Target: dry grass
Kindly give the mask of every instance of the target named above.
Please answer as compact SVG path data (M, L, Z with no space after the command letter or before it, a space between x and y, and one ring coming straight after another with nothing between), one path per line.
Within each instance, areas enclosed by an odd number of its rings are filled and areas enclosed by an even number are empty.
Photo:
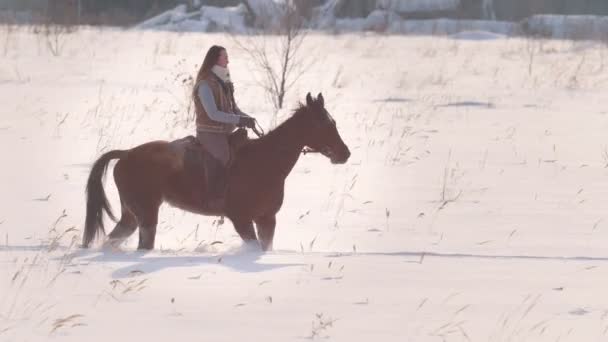
M453 182L457 181L463 175L459 173L458 167L450 167L452 150L450 149L447 160L444 170L443 180L441 190L440 205L438 210L442 210L450 203L455 202L459 199L463 192L461 189L457 191L453 189Z
M64 318L60 318L55 320L52 325L52 330L51 328L50 334L54 334L57 330L61 329L72 328L80 326L86 326L86 324L81 322L80 322L83 317L84 319L84 315L78 314L73 314Z
M322 338L323 339L329 338L329 332L330 328L333 328L333 324L338 320L330 317L325 317L323 313L315 313L315 319L312 323L311 334L307 337L310 339Z

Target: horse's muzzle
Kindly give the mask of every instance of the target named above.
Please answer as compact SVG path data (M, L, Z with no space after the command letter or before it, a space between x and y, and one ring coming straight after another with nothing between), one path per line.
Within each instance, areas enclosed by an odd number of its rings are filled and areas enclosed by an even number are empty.
M332 164L343 164L347 162L350 157L351 153L347 146L345 145L343 149L337 153L332 151L329 156L330 160Z

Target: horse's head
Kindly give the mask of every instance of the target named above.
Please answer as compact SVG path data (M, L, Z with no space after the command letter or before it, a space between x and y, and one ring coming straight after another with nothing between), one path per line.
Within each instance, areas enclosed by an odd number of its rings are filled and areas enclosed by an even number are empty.
M320 92L315 100L309 92L306 97L306 111L305 115L307 116L309 125L307 125L309 129L306 140L305 145L314 150L319 152L328 158L334 164L344 164L349 158L351 153L346 145L343 141L337 129L336 122L324 107L324 98Z

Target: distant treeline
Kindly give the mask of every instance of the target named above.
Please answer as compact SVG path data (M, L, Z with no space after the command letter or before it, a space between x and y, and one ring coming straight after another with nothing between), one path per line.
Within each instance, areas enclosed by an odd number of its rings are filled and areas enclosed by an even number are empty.
M184 3L191 7L201 4L215 6L234 6L247 0L106 0L0 0L0 11L32 12L34 18L55 23L101 25L129 25L138 22ZM398 13L405 19L422 19L443 17L452 18L481 19L490 19L510 21L518 21L535 14L567 14L608 15L608 0L460 0L460 5L456 9L434 12L418 12ZM374 0L338 0L334 10L337 17L365 17L374 10L378 8L379 3L388 3L392 1ZM303 0L295 3L305 4L308 8L319 5L329 0Z
M518 21L535 14L554 14L577 15L597 15L604 16L608 15L608 0L494 0L493 3L494 10L497 20L514 21ZM460 0L464 3L478 3L483 1L477 0Z
M475 19L487 19L492 14L496 20L513 21L519 21L530 16L537 14L593 15L608 16L608 0L484 0L459 0L460 4L457 9L437 12L421 12L399 13L404 19L410 18L415 19L428 19L441 17ZM379 0L340 0L336 8L339 17L365 17L378 6ZM395 1L387 0L379 3L390 3Z

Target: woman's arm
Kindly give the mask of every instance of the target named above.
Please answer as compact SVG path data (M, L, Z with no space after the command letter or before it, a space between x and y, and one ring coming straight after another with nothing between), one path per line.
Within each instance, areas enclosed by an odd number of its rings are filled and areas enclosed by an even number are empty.
M198 95L201 102L206 112L212 120L224 123L233 124L238 124L239 120L239 115L232 114L221 111L218 109L214 99L212 91L207 82L203 81L199 86L198 91Z
M241 110L235 102L235 109L236 113L242 116L245 116L250 117L252 116L242 111Z

